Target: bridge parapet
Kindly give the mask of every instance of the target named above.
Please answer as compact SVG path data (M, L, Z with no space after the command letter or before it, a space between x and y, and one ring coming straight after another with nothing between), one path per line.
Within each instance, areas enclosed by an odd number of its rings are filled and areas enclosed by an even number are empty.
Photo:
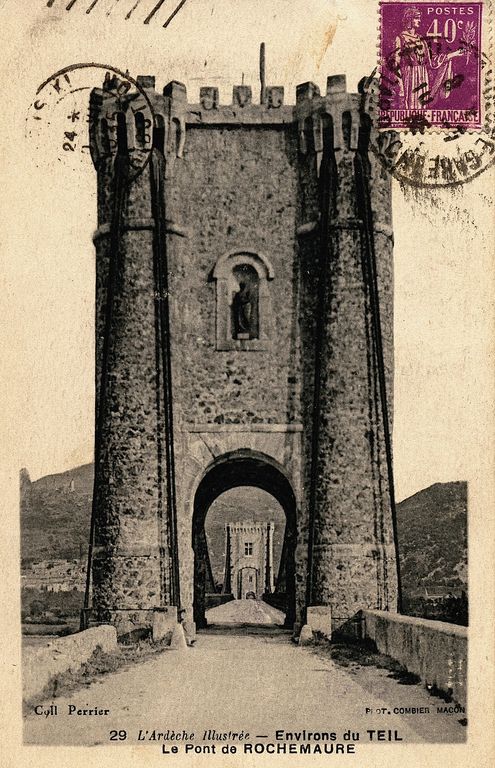
M364 610L362 614L364 619L364 638L373 641L380 652L390 656L405 666L408 671L419 676L426 686L434 686L440 691L449 694L455 702L464 707L466 703L468 629L464 627L444 622L436 621L379 611Z

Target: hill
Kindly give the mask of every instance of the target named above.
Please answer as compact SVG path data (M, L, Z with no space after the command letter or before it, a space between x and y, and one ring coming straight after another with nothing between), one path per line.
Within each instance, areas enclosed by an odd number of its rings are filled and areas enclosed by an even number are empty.
M21 556L23 564L46 559L74 559L87 552L89 537L93 486L93 464L87 464L59 474L49 475L32 482L26 470L21 470L21 497L20 501L21 527Z
M449 482L435 484L415 494L397 505L397 522L402 585L404 596L413 597L425 594L425 586L446 587L457 593L462 590L467 591L467 482Z

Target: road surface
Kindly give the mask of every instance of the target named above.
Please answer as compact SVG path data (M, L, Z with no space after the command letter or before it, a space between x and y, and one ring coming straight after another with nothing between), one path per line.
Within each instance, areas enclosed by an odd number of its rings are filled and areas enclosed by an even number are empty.
M370 741L368 730L394 733L405 742L460 742L465 740L467 730L458 722L462 715L437 713L437 706L444 705L440 699L430 697L420 685L405 686L388 677L388 671L370 667L342 667L335 664L322 649L296 646L292 641L290 633L275 625L281 617L263 604L252 603L247 609L247 617L259 616L258 628L246 626L244 607L228 604L209 616L218 623L199 634L194 647L179 651L168 650L146 661L104 676L83 689L45 703L43 709L48 712L50 704L56 704L58 713L46 716L30 711L24 720L25 743L81 745L139 743L161 749L161 743L140 740L139 735L168 729L187 733L186 741L198 745L203 742L214 743L216 739L204 738L204 731L249 733L248 742L276 741L276 731L336 732L339 741L347 729L360 733L360 750ZM108 714L69 714L70 705L77 710L108 709ZM111 741L111 731L125 731L125 742ZM243 625L220 626L221 618L228 621L241 617ZM415 714L393 714L402 708L416 710ZM185 742L176 742L183 751Z

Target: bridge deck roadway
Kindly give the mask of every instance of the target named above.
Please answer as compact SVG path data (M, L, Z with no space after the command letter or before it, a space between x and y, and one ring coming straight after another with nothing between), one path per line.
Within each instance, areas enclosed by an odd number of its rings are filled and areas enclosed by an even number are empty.
M105 676L83 689L55 700L58 710L57 716L26 715L24 733L25 743L81 745L109 744L111 729L127 730L126 745L138 743L139 732L171 729L193 733L195 744L203 743L205 730L249 732L249 741L275 741L275 730L337 732L339 739L347 728L361 733L359 751L370 741L366 730L396 731L403 742L463 742L466 737L466 728L458 722L462 715L437 713L437 707L445 705L440 699L431 697L420 685L403 685L389 677L386 670L358 666L344 667L336 665L322 649L295 646L289 634L266 620L276 621L280 614L263 604L241 601L252 605L225 606L210 613L210 619L230 621L230 626L217 624L200 633L194 647L181 651L167 650L147 661ZM80 709L97 707L110 710L108 715L68 715L70 703ZM420 714L394 714L394 709L405 707L428 710ZM232 623L238 618L253 620L253 613L259 626ZM157 746L157 742L139 741L144 744Z

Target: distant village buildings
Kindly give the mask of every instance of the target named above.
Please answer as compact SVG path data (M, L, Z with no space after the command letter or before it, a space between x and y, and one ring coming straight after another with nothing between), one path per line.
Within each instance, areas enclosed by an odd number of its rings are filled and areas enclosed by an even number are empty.
M28 567L23 568L21 572L21 589L34 589L46 592L67 592L76 590L83 592L85 588L86 572L86 562L81 559L65 560L55 559L31 563Z

